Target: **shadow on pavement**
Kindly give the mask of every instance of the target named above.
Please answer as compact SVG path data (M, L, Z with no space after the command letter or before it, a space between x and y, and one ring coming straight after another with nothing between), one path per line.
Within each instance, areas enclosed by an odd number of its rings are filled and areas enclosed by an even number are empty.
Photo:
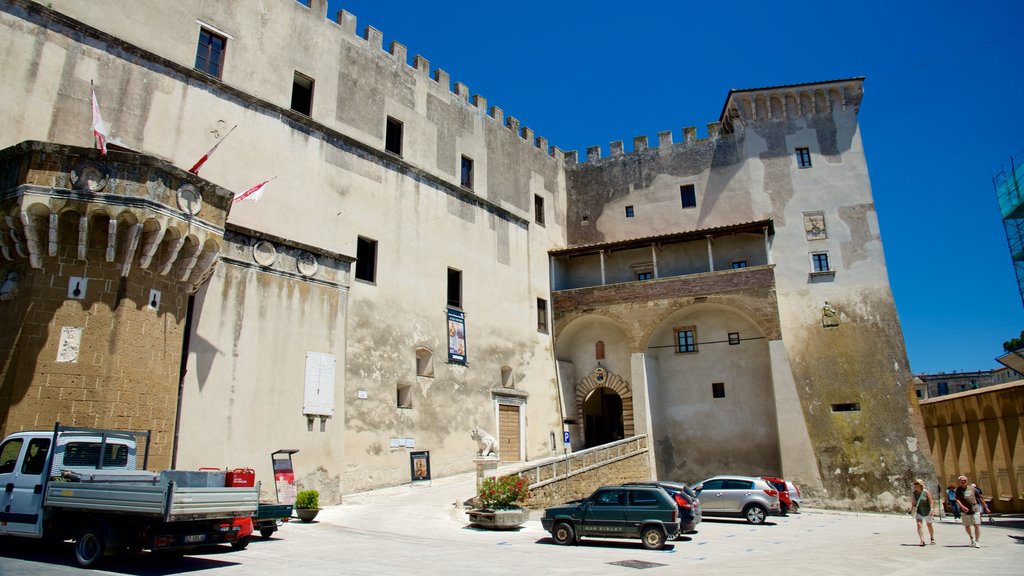
M162 576L207 570L237 565L239 563L207 557L237 552L228 545L220 545L190 550L187 556L171 552L146 552L106 557L94 569L112 573L139 576ZM78 567L74 557L73 543L67 542L56 544L18 538L0 540L0 556L10 558L67 567Z
M750 524L745 519L741 518L717 517L711 517L703 516L702 522L718 523L727 524L748 525L753 527L758 526L777 526L777 523L767 520L761 524Z
M638 540L610 540L602 539L586 538L577 542L575 546L586 548L587 547L592 547L626 549L630 549L634 550L639 549L644 550L643 546ZM559 546L551 537L545 537L538 540L534 543L555 546ZM660 550L651 550L654 552L664 552L673 551L675 547L672 543L666 543L664 547Z

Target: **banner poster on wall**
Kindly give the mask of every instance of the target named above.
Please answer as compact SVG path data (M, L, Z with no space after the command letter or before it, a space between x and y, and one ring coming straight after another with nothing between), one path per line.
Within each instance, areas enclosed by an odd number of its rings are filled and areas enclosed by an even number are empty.
M465 317L464 312L448 307L447 312L448 344L448 354L449 362L467 364L465 326Z

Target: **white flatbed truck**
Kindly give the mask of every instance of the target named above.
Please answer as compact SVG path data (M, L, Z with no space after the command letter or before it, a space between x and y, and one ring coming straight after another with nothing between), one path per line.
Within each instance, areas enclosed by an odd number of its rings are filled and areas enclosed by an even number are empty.
M147 472L149 433L67 427L58 424L50 431L17 432L5 437L0 447L0 535L39 538L56 542L74 540L76 561L83 567L93 566L106 555L144 550L161 551L182 551L209 544L239 543L239 528L233 520L253 515L258 507L259 483L252 487L209 486L208 473L183 471ZM136 465L140 441L144 444L141 469Z

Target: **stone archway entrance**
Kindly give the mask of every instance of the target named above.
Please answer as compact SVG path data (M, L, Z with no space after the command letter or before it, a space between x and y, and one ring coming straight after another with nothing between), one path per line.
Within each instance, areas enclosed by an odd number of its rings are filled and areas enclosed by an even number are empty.
M577 421L583 425L583 435L584 447L592 447L635 435L635 427L633 419L633 401L629 384L616 374L610 373L600 367L591 374L576 383L576 391Z

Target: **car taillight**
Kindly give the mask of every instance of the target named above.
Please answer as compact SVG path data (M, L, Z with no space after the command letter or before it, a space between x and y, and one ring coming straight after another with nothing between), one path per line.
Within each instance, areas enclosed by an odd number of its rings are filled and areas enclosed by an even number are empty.
M674 494L674 498L677 504L681 508L686 509L690 509L691 507L690 503L683 497L678 494Z
M765 489L764 492L769 496L773 497L777 497L779 493L777 490L771 489Z

